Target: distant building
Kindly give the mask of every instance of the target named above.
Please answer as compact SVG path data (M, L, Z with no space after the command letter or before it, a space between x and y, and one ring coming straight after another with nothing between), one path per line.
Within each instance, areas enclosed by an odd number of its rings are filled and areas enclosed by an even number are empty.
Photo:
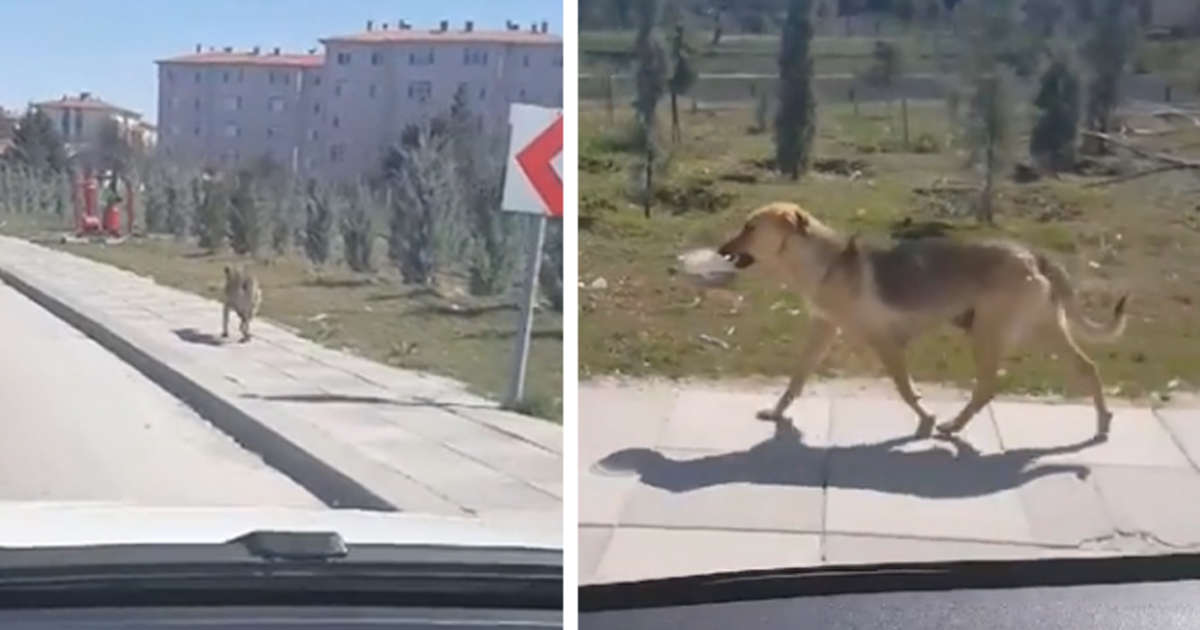
M325 54L286 54L275 48L272 52L197 49L193 54L159 60L159 120L163 153L176 160L230 168L265 156L302 174L341 177L367 173L377 168L387 148L396 142L406 127L447 111L456 92L461 88L483 127L498 131L505 123L509 104L515 102L562 106L562 38L548 33L545 21L526 30L510 22L503 31L476 30L469 20L456 30L445 21L433 30L417 30L402 21L394 25L368 23L364 32L321 39Z
M139 113L109 103L87 92L82 92L77 96L64 95L60 99L32 104L34 108L40 111L50 119L64 142L69 155L75 155L96 147L105 125L114 121L123 138L134 147L152 148L155 140L152 126L142 121Z

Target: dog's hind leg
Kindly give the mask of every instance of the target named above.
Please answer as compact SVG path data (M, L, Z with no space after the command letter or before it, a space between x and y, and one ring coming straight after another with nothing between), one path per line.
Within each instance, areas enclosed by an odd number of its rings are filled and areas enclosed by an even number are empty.
M875 350L889 375L893 380L902 399L917 415L919 419L919 424L916 432L917 436L923 437L931 434L934 426L935 417L919 405L919 395L914 389L906 364L903 346L891 341L877 341L871 344Z
M230 307L228 303L224 303L222 313L222 332L221 336L224 338L229 336L229 330L228 332L229 325Z
M831 321L815 316L810 325L810 331L801 354L799 363L789 382L787 388L772 410L761 410L755 415L759 419L779 422L785 419L784 414L793 401L801 392L806 381L827 353L838 333L838 328Z
M1056 314L1056 320L1053 329L1056 340L1067 360L1071 362L1074 369L1084 380L1092 395L1097 417L1097 438L1107 438L1113 415L1106 405L1102 383L1095 364L1079 347L1071 335L1069 325L1064 311L1059 307Z

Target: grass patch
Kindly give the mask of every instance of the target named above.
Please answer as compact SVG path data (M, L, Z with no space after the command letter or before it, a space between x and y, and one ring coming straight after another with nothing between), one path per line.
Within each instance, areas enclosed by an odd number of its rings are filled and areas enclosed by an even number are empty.
M1103 188L1084 188L1101 177L1068 175L1019 185L1006 176L999 185L998 228L980 228L970 217L975 174L963 169L963 157L947 141L951 136L942 104L910 104L910 138L930 137L929 147L861 155L858 144L896 137L899 108L877 104L855 116L849 106L821 106L815 153L828 172L815 172L794 183L766 169L773 147L770 134L747 134L754 107L682 113L683 142L671 147L671 172L662 185L680 187L703 178L710 194L729 196L728 208L676 214L669 204L657 204L649 221L621 194L626 184L624 172L593 168L580 173L580 193L587 224L580 230L580 377L607 374L701 377L782 376L792 371L808 319L800 298L782 287L780 280L749 273L727 289L700 290L671 273L676 255L689 248L715 245L738 228L748 209L776 200L796 201L844 232L858 231L875 240L932 225L962 238L1001 236L1019 239L1051 254L1070 269L1090 316L1103 321L1119 293L1131 292L1129 329L1118 343L1087 348L1099 364L1105 385L1131 397L1162 389L1173 379L1194 387L1200 382L1200 316L1191 297L1200 294L1200 210L1188 193L1196 184L1187 173L1170 173ZM973 371L963 335L948 327L917 341L908 352L915 379L970 385ZM1008 391L1043 393L1067 391L1067 369L1061 360L1033 347L1005 366ZM580 148L593 160L622 162L627 156L601 150L601 138L611 127L602 108L582 110ZM821 369L826 376L881 375L876 358L838 344ZM935 198L914 189L965 186L965 192ZM631 117L627 109L617 111L618 124ZM1179 143L1193 140L1189 134L1179 134ZM589 288L602 277L604 288Z
M364 357L398 367L432 372L462 380L476 392L498 398L506 392L517 314L510 308L485 308L454 315L453 301L404 285L392 273L358 274L336 267L316 274L305 261L293 256L252 262L264 288L263 316L297 330L301 336L334 349L347 349ZM223 265L247 260L230 254L204 255L194 246L167 239L134 239L118 245L76 244L67 245L45 242L48 246L154 278L160 284L219 300ZM556 312L537 312L527 374L527 398L520 411L558 422L562 420L562 319ZM16 215L0 214L4 233L25 237L48 236L55 227ZM219 309L213 308L213 332L219 332Z

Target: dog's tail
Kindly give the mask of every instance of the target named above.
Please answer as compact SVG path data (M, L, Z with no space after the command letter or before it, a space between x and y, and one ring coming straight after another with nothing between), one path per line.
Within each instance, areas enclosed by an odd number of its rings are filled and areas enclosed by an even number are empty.
M1038 270L1050 280L1053 300L1063 308L1066 318L1072 324L1072 330L1080 333L1090 341L1105 342L1115 341L1124 331L1127 321L1125 309L1129 295L1123 295L1115 304L1112 321L1107 324L1100 324L1092 321L1082 312L1076 299L1075 290L1063 266L1041 255L1037 255Z

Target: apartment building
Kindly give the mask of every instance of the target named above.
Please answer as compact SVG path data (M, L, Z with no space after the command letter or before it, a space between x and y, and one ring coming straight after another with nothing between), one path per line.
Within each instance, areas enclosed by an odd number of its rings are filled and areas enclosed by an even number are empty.
M95 148L104 127L114 121L123 137L133 146L148 149L154 146L157 134L154 126L142 120L142 115L131 110L111 104L87 92L81 92L77 96L63 95L60 99L34 103L32 106L50 118L63 141L69 155L76 155Z
M558 106L562 104L562 38L548 33L545 21L523 29L510 21L503 30L477 30L469 20L456 29L444 21L435 29L417 30L401 20L393 24L367 22L365 32L323 38L324 54L285 54L276 49L269 53L259 51L209 50L159 61L159 122L163 152L174 160L230 168L265 155L303 175L345 177L372 172L406 127L446 112L460 88L484 130L503 131L510 102Z

